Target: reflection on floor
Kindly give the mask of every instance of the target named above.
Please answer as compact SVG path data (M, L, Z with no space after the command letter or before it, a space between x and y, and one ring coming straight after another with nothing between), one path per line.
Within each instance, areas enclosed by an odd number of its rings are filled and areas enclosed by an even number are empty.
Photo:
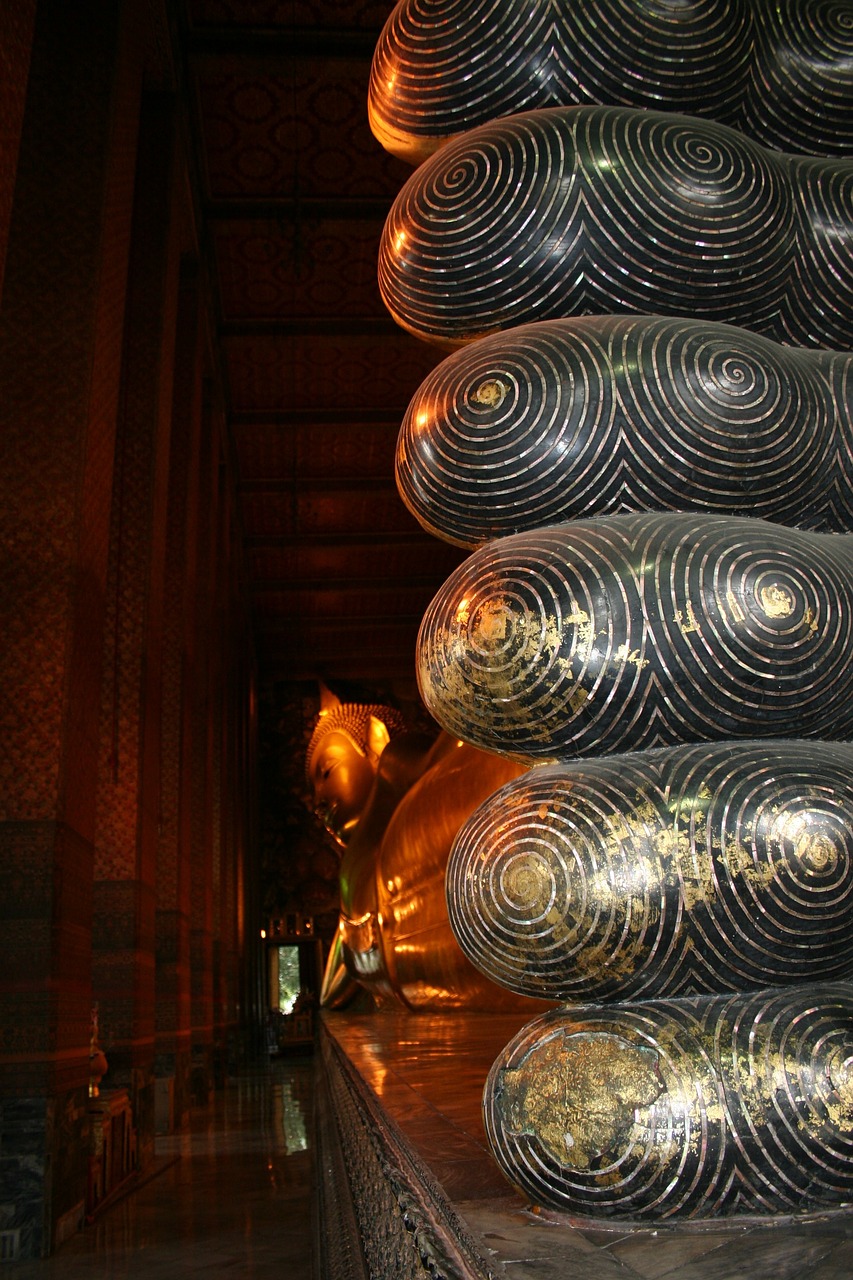
M166 1166L46 1261L14 1264L7 1269L9 1280L85 1277L89 1280L169 1280L198 1275L214 1280L227 1276L239 1280L310 1280L312 1273L312 1105L314 1064L310 1056L273 1058L228 1080L210 1108L196 1114L187 1133L157 1140L158 1163Z
M347 1055L464 1227L483 1265L473 1273L501 1280L807 1280L850 1280L853 1275L853 1210L770 1223L755 1221L651 1228L595 1224L534 1211L505 1182L489 1154L480 1117L482 1083L494 1058L522 1023L520 1018L479 1015L389 1015L326 1014L323 1026ZM311 1280L313 1272L314 1132L312 1121L315 1059L284 1055L230 1078L209 1109L196 1114L187 1133L157 1140L162 1169L49 1260L9 1265L8 1280L169 1280L202 1274L210 1280Z
M783 1221L716 1222L702 1225L648 1227L606 1226L550 1213L535 1214L506 1183L488 1153L480 1115L482 1085L491 1064L524 1020L515 1017L479 1015L327 1015L323 1023L381 1102L468 1229L489 1271L506 1280L693 1280L852 1280L853 1274L853 1209Z

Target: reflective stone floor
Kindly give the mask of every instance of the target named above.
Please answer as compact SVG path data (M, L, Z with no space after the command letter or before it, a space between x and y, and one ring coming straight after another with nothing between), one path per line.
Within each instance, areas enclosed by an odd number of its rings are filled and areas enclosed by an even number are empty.
M359 1015L326 1014L325 1024L371 1086L467 1226L496 1277L511 1280L751 1280L850 1280L853 1275L853 1209L780 1221L757 1220L682 1226L606 1226L550 1213L535 1214L503 1178L489 1154L480 1116L482 1086L491 1064L525 1019L516 1016L371 1014Z
M181 1135L157 1139L158 1174L106 1211L97 1222L70 1240L50 1260L12 1264L3 1270L10 1280L45 1280L49 1277L94 1280L166 1280L203 1275L209 1280L310 1280L312 1273L312 1134L313 1058L297 1056L274 1058L231 1078L210 1107L194 1114L190 1129Z
M479 1015L330 1014L324 1020L461 1217L496 1280L799 1280L851 1280L853 1276L853 1210L775 1222L648 1227L604 1226L549 1213L535 1213L505 1182L488 1152L480 1118L481 1087L492 1061L522 1023L520 1018ZM158 1140L159 1172L45 1262L11 1264L4 1272L12 1280L84 1277L88 1280L167 1280L203 1274L210 1280L312 1280L313 1151L311 1118L314 1062L311 1057L281 1057L231 1078L210 1109L195 1114L188 1133Z

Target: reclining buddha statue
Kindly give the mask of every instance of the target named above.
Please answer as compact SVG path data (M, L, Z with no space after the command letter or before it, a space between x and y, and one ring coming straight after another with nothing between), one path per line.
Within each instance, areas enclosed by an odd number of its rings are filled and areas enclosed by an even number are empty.
M496 1059L484 1088L485 1126L497 1164L530 1201L565 1213L648 1220L793 1213L848 1205L853 1191L853 969L846 904L853 896L853 567L850 424L853 269L853 164L840 136L851 116L849 9L801 24L801 5L718 5L719 26L693 4L400 1L377 48L370 93L371 125L385 148L418 165L391 206L379 248L378 283L386 308L404 330L452 353L412 400L397 450L397 483L408 508L431 533L474 551L432 600L422 623L415 659L422 701L448 737L517 767L461 821L446 859L449 924L471 964L510 993L560 1002L533 1018ZM417 857L376 876L377 894L418 865ZM344 933L370 917L366 902L344 908Z
M853 1190L853 956L848 949L853 877L853 539L844 529L844 503L816 519L836 532L800 528L691 504L684 484L684 510L626 510L538 525L482 541L436 594L421 624L417 655L420 696L445 732L531 767L486 798L458 831L447 863L450 926L472 963L509 990L561 1002L526 1026L495 1060L484 1094L486 1128L497 1163L532 1202L578 1215L660 1219L796 1212L843 1205ZM435 530L451 510L475 510L461 499L477 468L444 469L441 514L426 501L422 519ZM567 495L576 477L563 451L548 475L554 493ZM732 481L755 457L748 448L724 452ZM654 479L659 458L634 458L635 474ZM488 521L490 468L484 466L480 513ZM503 368L493 350L487 364L496 383ZM830 430L838 446L844 439L842 414ZM828 486L842 498L844 466ZM767 477L761 474L752 489L760 502ZM602 449L596 459L603 472L613 455Z
M306 768L318 815L343 851L340 869L341 913L337 935L330 953L320 1002L329 1007L341 1007L362 987L381 1005L389 1003L420 1010L467 1008L502 1010L529 1008L532 1017L550 1002L511 993L482 974L463 954L449 926L444 889L445 868L452 841L462 822L483 799L524 770L524 766L458 741L444 732L436 736L407 729L400 712L387 706L343 703L323 689L321 711L307 751Z

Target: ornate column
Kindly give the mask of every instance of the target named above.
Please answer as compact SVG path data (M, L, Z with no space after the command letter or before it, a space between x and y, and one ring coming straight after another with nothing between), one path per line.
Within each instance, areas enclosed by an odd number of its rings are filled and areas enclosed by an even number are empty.
M182 1128L190 1107L190 849L191 775L187 764L193 724L189 711L190 674L188 658L193 613L201 422L202 373L198 268L195 258L187 255L181 265L175 349L163 625L161 801L157 861L155 1024L156 1125L158 1132Z
M174 215L174 103L170 95L149 94L143 99L126 313L123 372L119 410L101 713L93 920L93 990L99 1006L102 1043L110 1065L107 1085L127 1087L131 1093L142 1167L154 1156L154 965L157 845L160 803L161 663L172 376L179 255L178 223Z
M204 400L202 418L202 447L194 591L195 604L188 664L191 726L189 772L191 792L190 834L191 882L191 1086L194 1103L204 1103L209 1099L213 1083L213 888L214 846L213 823L214 769L212 705L214 600L216 536L220 502L219 461L221 445L216 408L207 395Z
M2 295L3 273L10 222L31 52L36 8L36 0L23 0L20 4L5 6L0 18L0 295Z
M4 678L0 847L4 955L0 998L2 1119L6 1155L0 1201L14 1206L9 1247L21 1258L47 1252L76 1229L82 1215L86 1184L88 1063L91 1002L91 896L103 627L113 463L142 55L139 32L119 22L115 4L91 2L76 6L42 0L36 15L7 244L0 330L2 406L4 542L10 553L4 573Z

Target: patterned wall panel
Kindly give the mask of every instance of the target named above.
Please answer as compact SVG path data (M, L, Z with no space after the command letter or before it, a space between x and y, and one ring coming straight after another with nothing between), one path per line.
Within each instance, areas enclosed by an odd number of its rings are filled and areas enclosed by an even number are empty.
M166 327L173 314L170 298L176 282L170 278L177 265L172 255L171 174L173 159L170 109L162 100L147 100L140 149L138 197L134 218L125 350L110 557L101 732L95 874L100 879L153 878L153 868L139 868L141 811L148 797L140 794L142 755L143 678L159 659L159 639L152 621L159 613L151 594L151 566L162 559L163 513L154 493L155 477L162 476L161 454L168 449L169 418L163 401L163 387L170 388L170 371L163 361L173 336Z
M187 918L182 912L170 912L158 909L156 918L157 998L155 1008L156 1057L155 1070L158 1075L170 1075L175 1069L175 1056L184 1046L189 1030L189 947ZM178 1104L176 1111L181 1112Z
M89 591L79 593L77 604L78 643L71 676L69 710L74 730L66 760L66 817L69 823L90 834L94 828L94 800L103 655L103 607L108 559L111 496L114 479L116 423L120 389L121 359L137 146L142 51L155 36L150 12L132 14L128 5L113 89L113 123L105 190L90 216L102 218L102 246L97 272L99 291L94 317L85 465L79 506L78 581L91 584ZM56 237L63 263L67 256L64 221L68 212L49 186L42 198L57 206L64 225L47 233ZM63 65L75 64L60 30L58 56ZM75 138L86 131L72 112L69 126ZM109 60L104 51L92 50L96 66ZM91 46L91 36L83 29L80 37ZM48 321L54 331L58 326L55 312ZM91 79L78 74L77 79L88 85Z
M417 620L387 620L379 627L374 620L347 626L344 631L338 623L302 628L298 620L281 622L273 635L260 635L258 643L259 659L267 672L292 681L316 679L318 673L333 671L338 680L356 680L375 687L385 681L403 682L415 698L413 659L418 628Z
M200 487L197 588L195 602L195 658L192 671L191 852L191 1011L193 1052L206 1061L213 1034L213 856L212 807L214 790L212 737L215 723L212 697L219 631L215 625L218 531L222 517L221 462L221 422L219 412L208 406L204 419Z
M91 917L91 847L69 827L53 822L14 822L0 826L0 918L3 935L4 976L8 985L7 995L17 1013L11 1019L0 1013L0 1052L23 1052L22 1042L33 1036L38 1040L39 1054L59 1050L66 1052L61 1063L45 1057L36 1068L40 1080L49 1085L51 1076L70 1078L72 1088L88 1082L84 1049L87 1045L90 1005L88 986L90 959L88 931ZM41 985L48 991L51 1015L44 1025L35 1026L39 1006L33 1002ZM19 1063L21 1091L33 1096L41 1085L30 1073L33 1063ZM68 983L61 993L57 990L57 973Z
M199 87L209 191L214 198L271 196L276 198L341 197L393 197L410 171L406 165L383 152L369 130L365 107L369 69L364 60L324 59L269 63L220 59L200 64Z
M193 271L188 271L181 282L175 352L175 378L170 452L170 486L166 533L168 551L165 565L162 676L163 693L161 717L162 750L157 878L159 910L180 908L179 863L185 854L180 841L182 691L183 687L183 640L189 606L187 595L187 500L191 468L196 463L199 369L197 339L199 313L198 291Z
M3 270L14 189L14 180L23 115L35 10L35 0L23 0L19 4L5 6L0 16L0 290L2 290Z
M355 582L351 588L344 587L277 590L260 591L255 598L255 608L258 624L263 627L281 617L295 614L304 622L319 620L337 620L347 623L360 619L369 619L381 616L419 617L425 612L433 593L431 585L418 585L402 588L396 583L383 584L380 580L366 588L361 582Z
M277 317L309 317L313 319L372 316L386 318L387 313L379 294L376 271L380 229L375 221L328 219L313 221L308 216L300 221L243 223L214 226L214 250L224 318L228 320Z
M400 332L381 337L367 335L350 337L233 337L223 340L234 413L262 411L339 410L372 409L402 411L422 379L441 358L441 352Z
M393 475L398 427L394 421L380 422L375 426L351 425L342 412L341 420L333 425L319 423L294 426L288 424L238 425L235 434L240 477L242 481L287 479L297 476L312 477L329 476L354 478L381 477L387 480Z
M0 779L7 817L43 818L55 812L63 738L63 691L68 687L75 583L89 607L90 616L81 618L77 657L88 642L97 649L99 588L104 573L104 520L85 506L86 500L103 503L110 482L110 410L114 411L116 384L115 341L101 346L99 322L109 313L115 331L120 331L122 290L109 294L110 274L125 246L127 207L121 196L127 161L120 146L113 152L113 174L106 169L109 147L104 118L110 95L109 75L95 64L103 50L84 51L61 23L33 60L29 78L33 91L49 82L51 89L28 114L21 145L0 320L0 382L3 386L4 464L3 536L8 552L4 567L3 592L7 610L3 628L7 679L15 685L16 698L4 700L0 728L4 747ZM80 707L78 750L91 750L92 725L83 723L93 703ZM106 200L116 218L102 239L98 217ZM77 48L77 72L69 69L68 49ZM83 534L93 538L82 550L77 539ZM78 555L87 572L74 575ZM65 65L59 65L58 45L64 45ZM101 33L108 48L116 33ZM74 120L63 134L63 121Z
M266 581L287 581L296 585L305 581L356 578L363 579L405 577L415 560L422 574L434 575L437 584L456 568L465 554L461 550L435 539L425 540L399 540L330 545L305 543L287 547L264 546L250 549L248 553L249 572L253 580L262 585Z
M420 527L406 510L393 487L384 492L376 491L369 494L343 495L318 492L283 495L252 494L245 497L243 503L245 531L249 537L274 537L299 534L303 539L322 533L337 533L343 537L351 537L363 532L416 532Z

